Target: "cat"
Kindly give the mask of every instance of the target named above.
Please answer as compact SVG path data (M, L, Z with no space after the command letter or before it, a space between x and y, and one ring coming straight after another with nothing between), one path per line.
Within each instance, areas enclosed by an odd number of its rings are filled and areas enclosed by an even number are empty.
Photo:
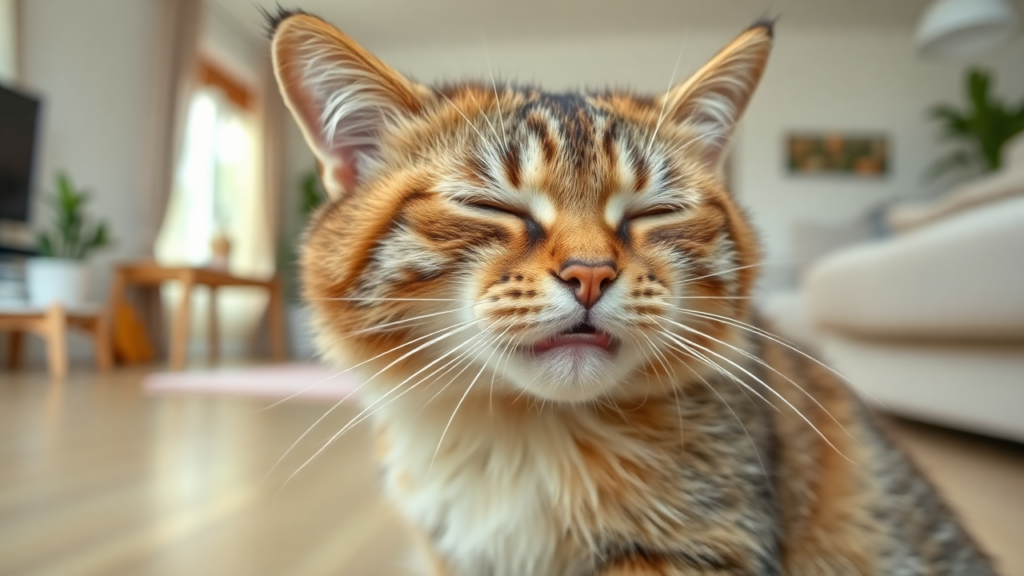
M994 569L924 478L882 432L871 413L833 372L762 328L750 303L760 254L752 224L718 177L723 152L766 67L774 35L772 22L759 22L744 31L687 80L654 97L619 91L553 94L533 87L484 82L427 87L397 73L328 23L304 12L281 12L270 18L274 67L283 96L314 154L331 201L314 216L304 236L302 278L324 357L364 374L358 393L365 409L337 434L372 416L385 491L418 535L425 573L439 576L814 575L988 575Z

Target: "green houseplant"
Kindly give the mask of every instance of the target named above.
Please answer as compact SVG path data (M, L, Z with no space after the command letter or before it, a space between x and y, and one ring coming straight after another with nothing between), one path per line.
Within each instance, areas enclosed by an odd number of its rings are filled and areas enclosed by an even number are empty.
M39 254L44 257L83 260L91 253L109 245L110 241L105 221L90 225L84 213L84 208L89 199L88 191L76 189L66 173L60 172L57 176L57 192L48 199L56 217L52 230L38 231L37 238Z
M963 109L943 104L932 106L929 111L930 116L941 124L943 138L960 144L956 150L935 162L929 170L929 175L935 179L956 170L964 170L973 173L986 173L1000 169L1002 147L1016 135L1024 130L1024 99L1015 104L999 100L991 93L992 79L990 72L972 67L967 73L965 79L965 89L968 105Z
M293 353L296 357L309 358L315 354L310 313L300 302L300 290L298 274L298 255L299 230L304 229L313 213L325 202L326 194L322 187L318 173L314 168L302 175L299 181L297 207L299 217L295 233L286 235L281 244L279 260L279 269L285 288L289 334L289 340L293 348Z
M298 249L299 237L313 213L324 201L326 195L322 188L317 170L313 169L301 175L299 182L297 206L299 218L297 222L297 232L286 234L280 245L278 261L279 269L285 284L285 292L290 301L299 299L298 274Z
M106 222L93 222L84 211L89 199L89 193L83 189L77 189L65 172L59 172L56 178L56 192L46 199L54 215L52 225L36 234L39 257L30 259L26 266L26 281L30 301L33 306L44 307L58 302L70 308L78 307L87 304L88 269L86 259L94 252L108 246L111 242Z

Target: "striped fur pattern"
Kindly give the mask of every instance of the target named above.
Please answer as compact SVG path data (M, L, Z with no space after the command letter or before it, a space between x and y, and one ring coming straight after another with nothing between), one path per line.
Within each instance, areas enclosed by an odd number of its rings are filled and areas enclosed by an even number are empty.
M488 82L426 87L402 77L327 23L311 15L281 13L273 23L273 55L282 92L317 157L330 199L307 230L302 258L305 295L316 316L320 347L326 357L364 376L358 393L366 409L337 435L372 417L386 491L414 529L422 546L423 573L439 576L814 575L987 575L993 570L929 485L880 430L870 414L831 371L762 330L748 302L760 257L751 224L716 176L722 150L765 69L773 38L769 22L748 28L688 80L655 97L621 92L552 94L537 88Z

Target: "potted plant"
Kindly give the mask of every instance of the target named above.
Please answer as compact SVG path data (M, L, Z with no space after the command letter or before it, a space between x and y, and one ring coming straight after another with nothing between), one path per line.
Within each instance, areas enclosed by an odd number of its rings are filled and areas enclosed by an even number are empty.
M950 105L935 105L930 110L930 115L942 125L943 138L960 143L958 149L935 162L929 170L930 177L937 178L957 169L974 174L992 172L1000 168L1003 146L1017 134L1024 131L1024 99L1016 103L1006 103L994 97L990 90L992 83L990 72L972 67L967 73L965 80L965 89L968 105L962 110Z
M89 199L87 191L76 189L67 175L62 172L57 175L57 192L46 199L54 212L55 219L50 229L37 232L37 246L39 257L29 259L26 264L26 285L30 303L33 307L45 307L55 303L60 303L71 309L87 304L88 269L85 260L91 253L111 244L105 222L91 222L85 215L85 206Z

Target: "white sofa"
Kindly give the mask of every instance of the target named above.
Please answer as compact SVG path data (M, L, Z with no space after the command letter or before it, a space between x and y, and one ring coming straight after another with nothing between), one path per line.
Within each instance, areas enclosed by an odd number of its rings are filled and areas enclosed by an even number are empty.
M816 347L830 365L850 379L868 402L892 412L935 423L1024 442L1024 136L1007 149L1005 170L954 192L941 201L924 205L896 207L886 215L897 235L849 247L824 257L807 272L799 292L769 297L761 308L781 334Z

